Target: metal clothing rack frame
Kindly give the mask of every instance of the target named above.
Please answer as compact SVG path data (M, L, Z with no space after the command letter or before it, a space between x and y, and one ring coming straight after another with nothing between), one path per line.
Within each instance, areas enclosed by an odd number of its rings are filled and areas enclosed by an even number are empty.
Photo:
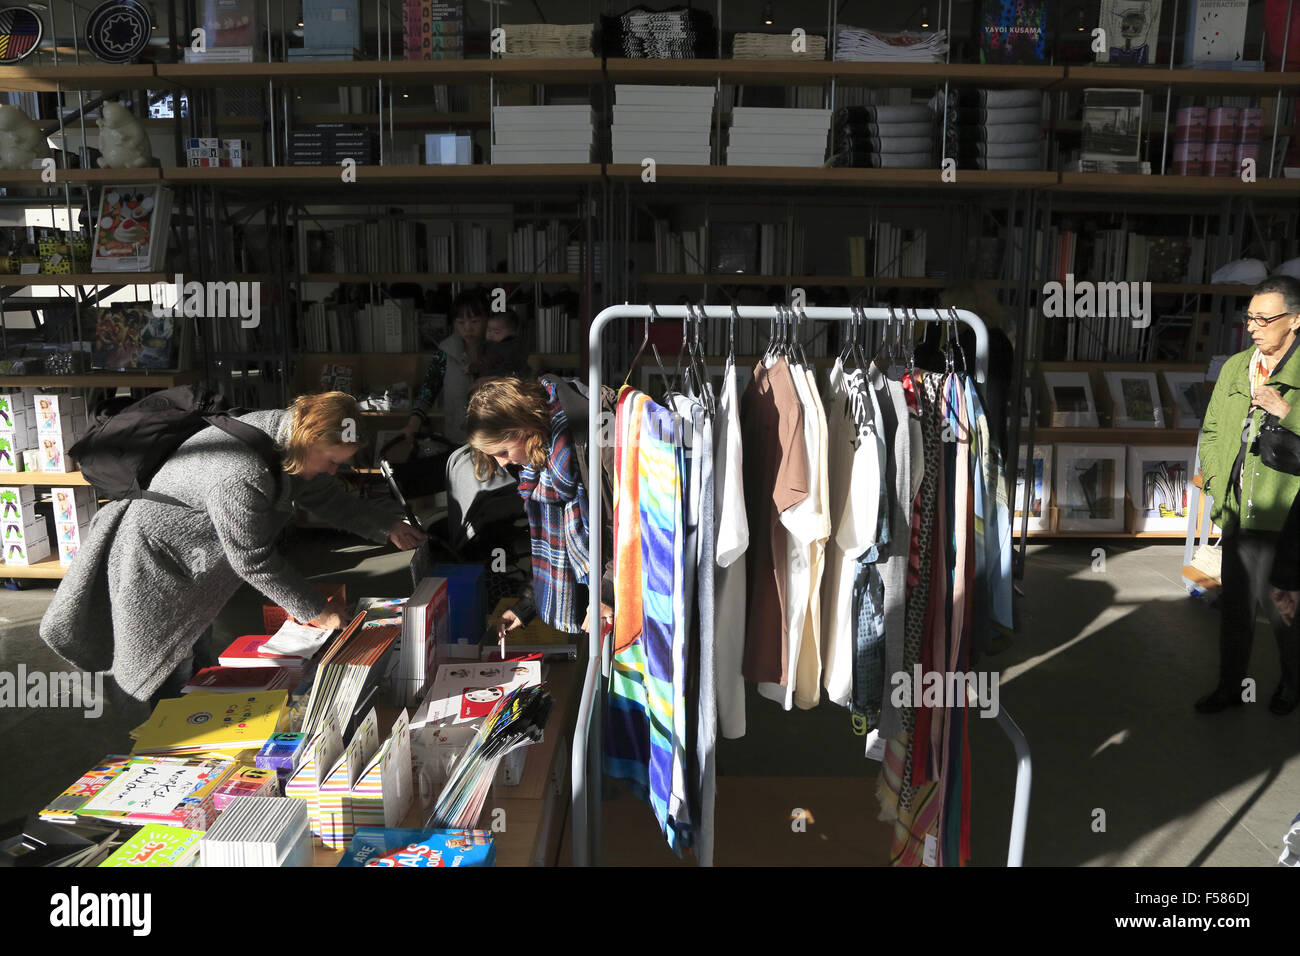
M589 654L572 748L571 766L574 866L600 865L602 826L600 795L602 781L602 717L604 685L600 678L609 676L611 664L610 645L601 641L600 588L589 588ZM589 475L600 476L602 353L601 333L608 324L622 319L653 320L736 319L770 321L780 318L776 306L660 306L623 304L604 308L592 321L589 332ZM996 720L1014 746L1017 765L1007 866L1021 866L1023 859L1032 769L1029 747L1024 735L1005 708L1000 708ZM988 369L988 332L981 318L967 310L908 309L903 312L908 321L951 322L954 318L971 326L975 336L975 379L982 384ZM848 321L855 318L883 322L900 316L889 308L810 307L798 309L799 318L817 321ZM600 482L592 480L588 489L589 503L590 573L599 578L604 561L601 551L601 505ZM591 805L590 782L595 777L596 801Z

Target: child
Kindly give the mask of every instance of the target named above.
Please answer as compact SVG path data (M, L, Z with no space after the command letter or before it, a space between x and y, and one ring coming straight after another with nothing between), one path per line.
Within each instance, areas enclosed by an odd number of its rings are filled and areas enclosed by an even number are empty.
M478 377L511 376L525 378L534 377L528 362L528 351L526 345L518 336L520 325L517 315L511 310L500 313L493 313L488 316L485 333L485 341L480 360L472 370Z

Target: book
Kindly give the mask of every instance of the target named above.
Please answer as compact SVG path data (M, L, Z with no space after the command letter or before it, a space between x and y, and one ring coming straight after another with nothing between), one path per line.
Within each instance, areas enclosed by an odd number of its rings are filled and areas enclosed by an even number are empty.
M107 186L102 189L96 221L91 266L92 272L148 272L161 270L166 249L171 207L171 191L163 185L149 186Z
M103 867L182 867L195 865L203 831L173 826L149 824L143 827L99 865Z
M103 758L39 812L40 819L56 823L74 823L77 819L76 812L123 771L132 758L128 755L110 755Z
M133 758L118 775L75 812L79 816L90 816L134 824L158 823L205 830L215 818L213 795L218 786L234 771L236 765L232 760L142 756Z
M1090 88L1084 90L1083 104L1081 161L1119 162L1136 163L1140 161L1144 92L1136 89L1106 89Z
M491 867L495 861L495 845L491 831L462 829L432 830L364 827L358 829L339 863L338 867L401 867L414 866L437 867Z
M393 827L399 825L410 808L414 794L412 754L409 713L403 709L394 723L387 738L362 771L351 791L353 827L374 826Z
M401 632L401 644L396 681L399 702L409 707L418 706L434 675L439 645L446 645L450 620L448 579L439 577L425 577L419 583L407 604Z
M283 789L285 797L301 800L307 805L310 834L318 840L323 836L320 815L320 796L322 787L343 752L343 741L337 720L331 715L325 718L320 728L311 738L303 752L298 766Z
M1097 54L1097 62L1119 63L1129 65L1154 63L1156 61L1162 0L1101 0L1099 25L1105 34L1105 44Z
M259 652L282 657L296 657L306 659L313 657L335 632L333 629L320 628L307 624L303 624L287 619L262 646Z
M272 604L263 604L263 614L264 632L269 635L273 635L285 621L291 619L289 613L284 609ZM341 583L337 584L316 583L312 586L326 599L336 598L346 604L346 585ZM322 382L322 390L334 390L325 387ZM347 387L336 390L348 391Z
M182 695L198 692L221 693L251 693L279 689L293 690L301 678L301 669L288 667L256 667L242 666L232 667L216 666L200 669L181 690Z
M204 867L303 867L311 865L311 843L307 806L303 801L279 797L241 797L234 798L212 827L203 836L200 846L200 865Z
M326 847L339 848L346 846L354 832L352 816L352 792L363 770L379 748L378 717L372 708L344 748L338 761L327 773L318 790L317 807L321 841Z
M273 690L248 694L226 694L196 693L179 698L161 700L146 723L137 728L135 754L195 754L221 752L240 752L246 749L260 749L273 734L288 729L287 690Z
M1048 40L1048 5L1046 0L1025 0L1012 4L996 0L983 0L980 36L980 63L1038 64L1047 62L1049 53Z
M271 635L244 635L232 642L218 658L219 664L224 667L248 667L259 668L269 666L300 666L305 663L305 658L294 655L281 655L273 653L263 652L264 645L271 639Z
M184 320L167 315L155 315L152 308L132 305L117 304L109 307L92 309L92 317L95 323L95 336L91 356L92 366L108 370L149 369L173 369L177 367L179 357L176 350L177 324Z
M1184 55L1185 63L1196 65L1214 63L1219 68L1242 60L1243 54L1249 4L1248 0L1189 0L1187 26Z
M402 634L402 629L391 625L365 629L361 626L365 619L365 614L358 614L344 631L329 647L319 664L302 723L302 732L313 736L322 729L327 719L334 718L344 739L348 740L363 716L361 712L368 697L372 696L384 672L382 663Z

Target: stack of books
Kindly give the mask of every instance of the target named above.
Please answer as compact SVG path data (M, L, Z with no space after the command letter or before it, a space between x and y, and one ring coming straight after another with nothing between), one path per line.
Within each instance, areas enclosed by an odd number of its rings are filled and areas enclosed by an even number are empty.
M228 806L214 825L205 832L200 843L201 867L297 867L311 865L311 841L308 826L308 806L305 801L286 798L250 797L236 797Z
M446 643L449 624L449 590L446 578L426 577L420 581L406 605L401 631L400 652L394 684L396 699L407 706L418 706L434 674L438 653L438 645Z
M460 256L459 271L475 274L483 274L490 271L490 234L487 227L479 223L463 222L456 222L454 226L456 231L456 248Z
M859 28L845 25L839 27L836 33L835 60L843 61L943 62L948 49L948 41L946 31L912 33L908 32L890 32Z
M536 347L540 353L566 353L575 350L575 343L579 341L579 324L566 305L538 305L535 311L536 337Z
M1043 168L1043 94L1036 90L1010 90L964 89L950 97L948 113L948 135L944 144L946 155L957 159L960 168L990 170L1030 170Z
M120 762L115 758L107 758L41 812L41 818L51 822L79 818L95 818L107 823L138 825L154 823L204 830L217 818L214 793L238 766L233 760L143 756L133 756Z
M558 105L554 106L498 106L493 108L494 136L492 158L493 164L532 163L589 163L594 142L593 115L590 105Z
M654 11L642 6L637 6L618 16L601 16L601 43L604 57L679 59L717 56L717 34L712 15L703 10L677 7L662 11Z
M885 278L922 277L926 276L926 234L924 230L899 228L885 221L875 223L874 236L848 236L850 267L850 274L856 276L876 276ZM872 268L868 272L868 262Z
M254 755L275 733L288 730L288 693L283 689L250 694L192 693L183 697L161 700L147 721L130 733L136 742L134 752L138 755L242 758L250 749Z
M935 125L929 107L920 104L845 106L836 110L831 165L871 168L927 168L934 166L934 149Z
M616 84L613 112L612 141L614 163L640 164L648 157L658 164L708 165L710 161L710 134L715 96L715 87L667 86Z
M801 59L822 60L826 58L827 45L825 36L809 35L798 38L801 42L796 50L796 38L790 33L767 34L763 33L737 33L733 42L733 59Z
M365 615L357 615L346 630L334 642L319 663L300 730L311 737L320 731L327 719L334 718L346 739L350 739L352 728L358 725L365 710L376 692L383 673L384 658L401 636L402 629L391 625L362 629Z
M505 37L504 57L551 57L562 58L595 56L593 45L594 23L578 24L502 24Z
M340 122L316 124L306 129L291 130L289 134L288 155L287 164L293 166L313 166L338 165L349 158L359 165L373 165L377 160L378 142L376 133L358 125Z
M251 693L281 689L292 691L302 680L302 670L298 667L216 666L201 669L182 687L181 694L204 693Z
M146 825L141 828L98 866L105 867L184 867L196 865L203 831L163 825Z
M520 225L512 233L507 259L507 271L514 273L560 273L564 271L568 239L568 230L563 222L551 219L545 226Z
M824 164L831 111L823 109L797 109L737 107L732 110L732 124L729 131L726 156L728 165L819 167Z
M405 59L412 60L460 59L464 57L464 0L403 0L403 45Z

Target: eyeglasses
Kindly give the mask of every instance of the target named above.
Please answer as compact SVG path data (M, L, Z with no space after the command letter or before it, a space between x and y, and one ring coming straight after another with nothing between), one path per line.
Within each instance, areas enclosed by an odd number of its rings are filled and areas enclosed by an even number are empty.
M1251 322L1255 322L1263 326L1267 326L1275 321L1298 313L1284 312L1269 317L1255 315L1248 313L1242 313L1242 323L1248 326Z

